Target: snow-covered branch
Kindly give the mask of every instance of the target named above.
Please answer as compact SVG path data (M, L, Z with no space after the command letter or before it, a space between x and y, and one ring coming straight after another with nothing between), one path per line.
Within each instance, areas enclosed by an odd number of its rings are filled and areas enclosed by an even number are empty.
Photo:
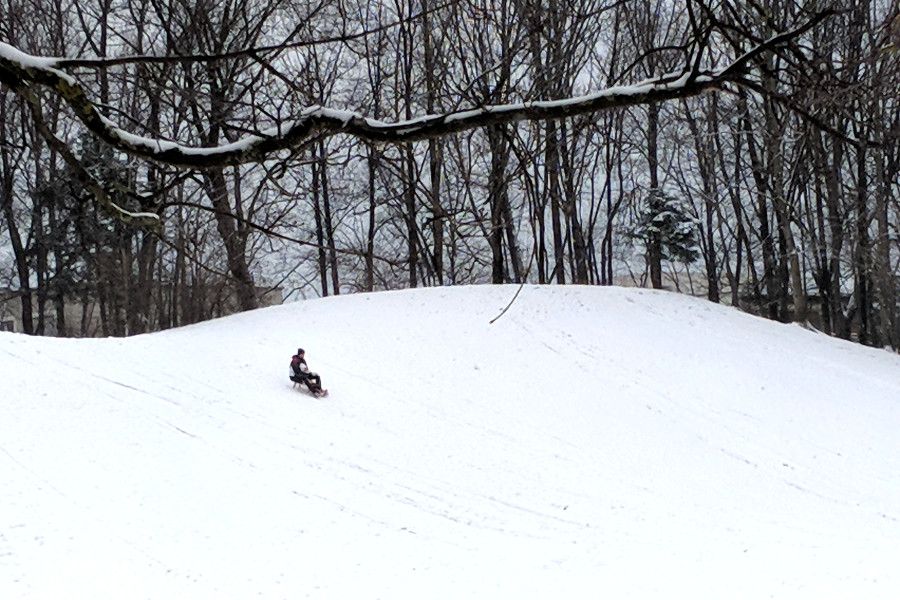
M20 93L38 85L48 88L61 97L87 129L111 146L135 156L180 167L198 169L263 161L279 151L301 147L312 139L343 133L373 142L401 143L439 137L475 128L514 122L565 118L615 108L639 105L692 96L733 83L741 86L753 62L765 52L790 43L830 16L833 11L823 11L796 28L776 35L756 45L722 68L711 70L699 69L696 64L686 64L682 72L648 79L632 85L611 87L588 95L557 100L481 106L444 114L426 115L407 120L388 122L367 117L359 113L318 106L306 107L293 118L230 143L209 147L188 146L171 141L134 135L118 126L104 115L76 78L62 70L60 66L79 64L75 61L32 56L0 41L0 81Z
M72 171L73 176L85 189L91 193L101 207L111 216L122 222L158 230L161 222L159 215L155 213L129 210L114 202L112 193L86 169L70 149L46 124L40 110L40 106L33 94L27 93L25 96L37 129L50 146L59 154Z

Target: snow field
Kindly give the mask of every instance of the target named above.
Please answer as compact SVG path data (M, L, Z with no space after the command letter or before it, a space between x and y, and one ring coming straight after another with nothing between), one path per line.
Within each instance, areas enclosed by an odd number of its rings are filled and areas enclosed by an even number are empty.
M506 315L490 324L517 290L512 285L414 290L339 297L269 308L172 331L124 339L59 340L0 333L0 598L316 598L611 597L638 598L896 598L900 593L896 563L900 531L900 357L682 296L640 289L527 286ZM319 400L293 390L286 376L290 356L299 345L331 394Z

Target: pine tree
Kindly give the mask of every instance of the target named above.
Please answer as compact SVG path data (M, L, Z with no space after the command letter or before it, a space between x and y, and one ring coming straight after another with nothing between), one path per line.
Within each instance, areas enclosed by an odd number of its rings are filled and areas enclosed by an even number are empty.
M646 248L654 239L659 240L662 258L690 264L697 260L701 254L697 246L696 229L696 220L689 215L683 203L675 197L660 190L656 189L651 191L639 211L638 222L629 236L641 242Z

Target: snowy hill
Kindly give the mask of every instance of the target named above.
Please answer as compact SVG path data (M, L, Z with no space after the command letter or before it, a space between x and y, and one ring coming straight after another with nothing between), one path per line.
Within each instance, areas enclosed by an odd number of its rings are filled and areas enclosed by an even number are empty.
M668 293L612 288L526 287L505 317L490 325L517 288L484 286L357 295L289 304L163 333L118 340L59 340L0 333L0 598L524 598L900 598L900 357L756 318L706 302ZM291 389L286 375L290 356L300 344L332 395L319 400Z

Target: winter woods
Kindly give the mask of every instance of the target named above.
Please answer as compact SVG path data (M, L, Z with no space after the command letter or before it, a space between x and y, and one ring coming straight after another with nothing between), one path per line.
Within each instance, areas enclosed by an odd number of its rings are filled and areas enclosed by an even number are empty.
M102 0L94 2L0 0L0 293L20 299L22 328L33 333L90 334L87 316L77 323L66 321L65 303L97 304L104 334L130 334L192 322L235 308L254 308L267 287L282 287L287 295L315 295L425 285L521 281L607 285L625 281L692 292L779 320L808 322L832 334L878 345L900 346L897 291L900 284L900 53L897 6L889 1L765 2L630 0L537 0L192 2L161 0Z

